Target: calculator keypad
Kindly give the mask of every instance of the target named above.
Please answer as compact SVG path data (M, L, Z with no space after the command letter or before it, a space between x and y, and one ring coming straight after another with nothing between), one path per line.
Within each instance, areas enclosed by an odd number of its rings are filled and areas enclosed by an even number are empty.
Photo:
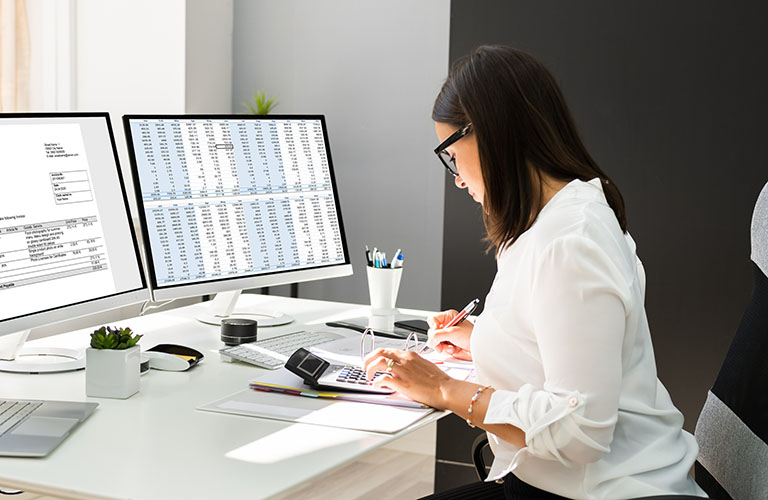
M371 385L371 382L367 380L365 371L359 368L347 366L340 371L336 380L339 382L355 384ZM387 373L382 371L376 371L374 377Z

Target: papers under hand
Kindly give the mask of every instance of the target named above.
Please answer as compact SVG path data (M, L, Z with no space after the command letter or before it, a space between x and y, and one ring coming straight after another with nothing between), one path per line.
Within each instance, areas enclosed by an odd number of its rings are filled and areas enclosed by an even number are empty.
M311 347L310 351L329 361L342 364L360 366L362 362L360 354L361 337L356 335L338 339ZM451 377L461 380L465 380L471 377L473 370L473 362L460 360L440 353L431 349L419 353L424 358L436 364ZM403 340L376 337L374 348L380 348L403 349L405 345ZM415 348L419 352L421 344Z
M474 366L472 362L458 359L451 356L447 356L432 349L431 351L423 353L422 356L426 359L445 368L468 370L473 370Z
M242 415L374 432L395 433L417 422L436 410L398 394L383 395L345 392L317 391L304 384L302 379L282 367L250 381L250 388L201 406L199 410ZM434 362L450 376L457 379L465 380L473 378L472 363L447 357L436 352L428 352L421 355ZM328 344L321 345L327 351L322 354L345 364L350 360L359 365L359 351L360 337L352 336L345 353L337 347L327 348ZM377 338L377 347L385 347L384 342ZM396 346L390 347L401 348L403 340L398 340ZM317 352L323 351L317 345Z
M310 351L326 360L330 362L347 365L362 366L361 351L361 344L362 338L358 335L351 336L337 339L315 346L309 348ZM397 349L402 349L404 346L404 340L387 338L376 336L374 344L374 349L382 348ZM370 351L371 343L366 341L365 349L366 353Z
M262 418L372 432L387 433L395 433L415 423L436 410L429 408L409 408L307 397L296 397L278 393L270 393L246 389L201 406L197 410Z
M342 401L348 401L414 408L426 409L430 407L405 397L397 393L384 395L380 394L349 392L319 391L311 388L304 383L301 378L284 368L282 368L266 374L251 381L250 385L251 389L267 392L275 392L299 396Z

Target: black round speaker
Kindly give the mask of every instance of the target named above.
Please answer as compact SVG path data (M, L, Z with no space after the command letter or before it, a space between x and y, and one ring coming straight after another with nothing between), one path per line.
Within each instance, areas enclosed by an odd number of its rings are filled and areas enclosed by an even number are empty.
M242 343L252 342L257 340L257 321L243 318L228 318L221 321L221 341L230 346L238 345Z

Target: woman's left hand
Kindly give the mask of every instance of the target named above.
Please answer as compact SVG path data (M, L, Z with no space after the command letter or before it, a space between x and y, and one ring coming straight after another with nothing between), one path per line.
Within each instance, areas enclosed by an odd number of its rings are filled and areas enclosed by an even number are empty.
M374 387L388 387L414 400L428 405L438 409L444 409L446 404L445 396L448 386L453 379L447 375L433 363L425 359L415 352L392 349L377 349L368 355L365 360L364 365L369 381L376 371L388 372L373 379Z

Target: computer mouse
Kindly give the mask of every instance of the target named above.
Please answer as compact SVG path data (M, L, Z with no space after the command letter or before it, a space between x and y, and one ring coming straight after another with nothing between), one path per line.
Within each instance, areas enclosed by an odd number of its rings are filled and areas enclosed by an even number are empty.
M163 352L151 351L145 351L145 353L149 358L149 364L150 368L155 369L169 371L183 371L189 369L191 365L187 360L177 355Z

